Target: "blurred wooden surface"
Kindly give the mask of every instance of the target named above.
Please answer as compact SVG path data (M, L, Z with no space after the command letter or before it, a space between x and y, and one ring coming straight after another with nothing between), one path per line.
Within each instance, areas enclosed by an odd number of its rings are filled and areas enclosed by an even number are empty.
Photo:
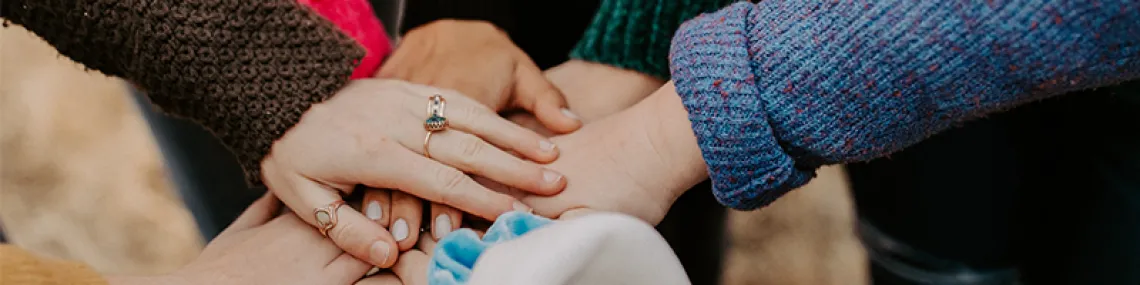
M154 273L173 269L193 259L202 245L191 217L173 193L148 130L120 81L95 73L86 72L19 27L0 29L0 158L0 219L11 242L39 253L86 262L101 271L111 273ZM811 185L793 192L762 211L730 213L729 227L731 232L724 284L865 284L865 257L854 236L851 203L840 168L825 168Z

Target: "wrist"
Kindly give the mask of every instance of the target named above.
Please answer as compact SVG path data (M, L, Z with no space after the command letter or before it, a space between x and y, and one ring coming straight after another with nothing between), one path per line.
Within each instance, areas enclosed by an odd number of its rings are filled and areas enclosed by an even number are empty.
M707 167L704 161L695 135L692 130L687 111L680 98L676 93L673 85L670 81L640 103L630 109L630 113L638 119L637 128L644 130L649 142L657 148L657 153L661 158L663 166L667 168L668 178L672 180L669 184L679 195L696 184L708 178Z
M572 59L546 71L550 81L563 92L569 109L575 112L586 123L598 120L626 109L636 104L661 87L666 82L652 76L639 72L605 64L577 59Z

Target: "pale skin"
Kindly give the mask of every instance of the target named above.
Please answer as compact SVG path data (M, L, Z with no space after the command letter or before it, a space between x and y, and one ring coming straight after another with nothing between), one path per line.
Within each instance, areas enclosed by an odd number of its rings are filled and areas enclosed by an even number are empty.
M577 132L551 138L560 145L561 158L546 166L566 175L568 182L567 188L557 195L547 196L524 195L521 199L539 214L550 217L558 217L569 211L581 209L602 210L626 213L640 218L651 224L659 223L675 200L688 189L708 177L706 166L688 119L688 114L670 82L630 108L590 123ZM516 121L526 121L525 117L512 117Z
M141 285L242 284L360 284L378 285L427 284L422 272L426 272L428 256L420 249L407 251L391 271L361 279L373 266L347 254L329 240L322 237L311 227L290 213L279 215L280 203L270 194L255 202L232 224L211 242L195 260L174 272L151 276L109 276L106 281L113 285Z
M350 83L330 99L313 106L294 127L275 143L271 152L262 163L263 182L300 218L311 225L319 225L312 211L339 200L360 184L375 188L392 188L413 196L451 206L485 219L493 219L504 212L527 208L513 197L487 189L472 180L466 173L477 174L525 191L547 196L561 191L565 184L562 175L538 164L557 158L559 152L548 139L508 121L482 105L453 91L394 80L360 79ZM382 268L388 268L396 262L399 248L395 237L377 222L348 206L337 209L338 222L328 233L328 237L337 245L353 256ZM450 129L432 136L431 150L432 158L425 158L423 121L429 96L436 94L446 98ZM505 150L522 155L517 157Z

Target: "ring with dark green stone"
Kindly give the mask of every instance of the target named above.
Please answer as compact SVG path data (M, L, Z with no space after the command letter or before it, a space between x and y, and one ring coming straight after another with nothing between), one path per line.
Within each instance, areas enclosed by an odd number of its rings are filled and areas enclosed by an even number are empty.
M429 118L425 120L424 125L425 130L430 131L428 132L442 131L447 129L449 125L447 118L433 114Z

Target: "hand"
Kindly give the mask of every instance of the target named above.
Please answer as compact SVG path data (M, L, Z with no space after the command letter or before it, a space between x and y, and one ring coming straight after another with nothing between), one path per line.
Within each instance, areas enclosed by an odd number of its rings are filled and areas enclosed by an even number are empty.
M511 150L528 159L541 162L555 159L558 153L554 145L541 136L507 121L485 107L455 92L393 80L362 79L353 81L329 100L315 105L277 142L262 164L264 183L290 208L309 224L318 225L313 210L338 201L358 184L376 188L390 188L435 202L445 204L487 219L493 219L504 212L525 207L512 197L486 189L473 181L465 172L484 176L507 185L542 195L556 194L566 185L562 175L512 155L500 149ZM336 212L339 220L329 232L329 239L354 256L382 268L390 267L396 260L396 243L391 234L363 215L346 206ZM428 95L439 94L446 99L445 113L452 129L435 132L426 150L423 122L427 117ZM423 157L425 151L431 152L432 158Z
M420 242L416 247L402 254L399 260L389 271L379 273L373 276L367 277L357 282L356 285L387 285L392 284L415 285L428 285L427 277L428 267L430 263L431 254L434 250L435 240L425 236L419 238Z
M667 84L648 98L629 109L590 124L575 133L553 138L562 152L560 159L546 166L565 174L569 182L566 189L557 195L547 197L527 196L521 199L539 214L550 217L558 217L565 212L584 208L620 212L638 217L652 224L660 222L674 201L686 190L707 177L707 172L685 110L671 84Z
M582 125L572 113L565 112L565 103L559 90L549 83L531 59L510 40L509 36L488 22L480 21L438 20L408 32L397 48L377 74L378 77L400 79L422 84L453 89L471 97L495 111L520 108L534 114L548 128L563 134L575 130Z
M109 283L115 285L144 284L290 284L351 284L362 277L372 266L348 255L331 242L320 235L309 226L292 214L278 216L280 204L270 193L252 204L233 224L207 245L199 257L179 270L166 275L146 277L116 277L108 278Z
M610 65L573 59L545 71L545 75L564 95L570 109L581 118L584 123L591 122L628 108L640 101L663 85L665 81L655 77L635 71L623 69Z

